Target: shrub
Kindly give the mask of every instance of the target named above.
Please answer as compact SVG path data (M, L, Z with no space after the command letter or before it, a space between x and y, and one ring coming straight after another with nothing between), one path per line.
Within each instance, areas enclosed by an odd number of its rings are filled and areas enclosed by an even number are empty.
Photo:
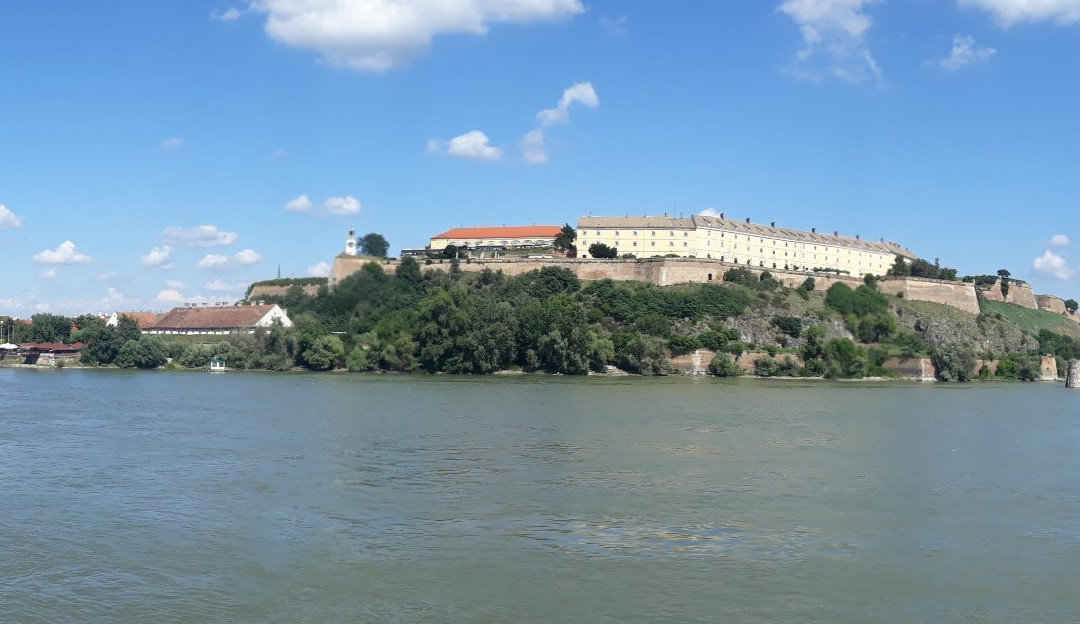
M726 271L723 277L724 282L738 284L753 287L759 284L759 280L755 278L753 274L750 270L743 268L734 268Z
M607 258L618 258L618 252L617 248L610 247L602 243L593 243L588 250L591 257L604 259Z
M949 345L936 348L931 354L931 361L935 369L935 375L938 380L944 382L958 381L963 382L969 381L971 371L975 368L976 360L974 351L969 347L961 345Z
M775 316L772 320L772 324L785 334L791 337L798 337L802 332L802 322L799 317L791 316Z
M711 361L708 367L709 374L719 377L732 377L741 375L741 370L736 364L734 359L730 354L724 353L718 353Z

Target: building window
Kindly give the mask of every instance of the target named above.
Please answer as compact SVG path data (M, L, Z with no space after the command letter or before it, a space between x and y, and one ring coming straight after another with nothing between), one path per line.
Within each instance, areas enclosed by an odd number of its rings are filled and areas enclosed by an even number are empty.
M684 242L684 247L688 247L688 242Z
M670 247L673 247L674 246L674 242L672 241L670 241L669 244Z
M638 243L636 241L632 243L633 248L638 246Z
M656 231L652 231L651 234L654 238L656 235Z
M653 241L651 242L651 246L655 247L656 243L657 242Z

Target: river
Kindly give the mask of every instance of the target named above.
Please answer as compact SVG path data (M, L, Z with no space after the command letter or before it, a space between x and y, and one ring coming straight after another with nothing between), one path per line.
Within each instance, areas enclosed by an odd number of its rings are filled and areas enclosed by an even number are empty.
M1080 392L1033 384L936 385L659 378L451 377L0 369L0 621L7 623L106 622L403 622L407 623L696 622L798 623L1079 622L1080 611Z

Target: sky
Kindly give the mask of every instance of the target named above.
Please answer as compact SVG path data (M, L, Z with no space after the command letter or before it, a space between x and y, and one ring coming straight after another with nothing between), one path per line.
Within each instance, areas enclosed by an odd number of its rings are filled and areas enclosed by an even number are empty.
M709 210L764 223L896 241L963 274L988 274L1004 267L1042 293L1080 299L1080 114L1080 0L456 0L112 0L108 3L39 0L0 3L0 314L19 316L169 309L187 302L233 302L254 279L325 275L353 223L358 233L381 232L397 250L424 246L431 236L454 226L575 223L580 215L691 214Z

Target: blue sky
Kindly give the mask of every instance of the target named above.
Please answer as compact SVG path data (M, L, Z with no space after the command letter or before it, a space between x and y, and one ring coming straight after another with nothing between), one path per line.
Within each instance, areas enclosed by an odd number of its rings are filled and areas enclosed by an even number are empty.
M71 313L170 308L185 301L233 301L252 280L323 272L341 248L348 225L386 235L393 249L423 246L431 235L452 226L575 222L583 214L724 212L738 218L894 240L967 275L1007 268L1040 291L1078 299L1075 246L1080 244L1080 81L1080 0L754 0L662 2L638 0L262 0L243 2L113 0L107 3L40 0L0 4L0 314Z

